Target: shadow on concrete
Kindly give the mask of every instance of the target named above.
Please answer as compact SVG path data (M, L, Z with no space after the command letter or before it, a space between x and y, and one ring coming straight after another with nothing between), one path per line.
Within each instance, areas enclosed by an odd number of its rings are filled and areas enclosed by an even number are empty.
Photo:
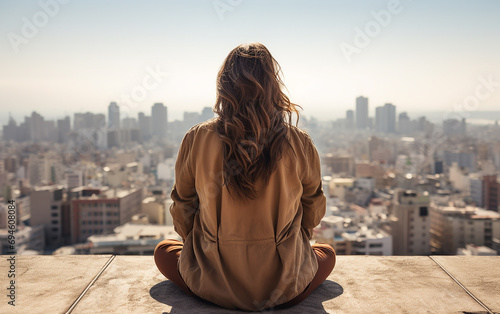
M150 296L157 301L165 304L171 306L171 311L168 313L246 313L242 311L236 311L225 309L209 302L197 299L187 295L171 281L164 281L157 284L150 289ZM328 313L325 309L322 303L328 300L331 300L343 294L343 287L337 283L330 280L326 280L308 297L301 303L291 308L278 310L270 309L262 311L261 313Z

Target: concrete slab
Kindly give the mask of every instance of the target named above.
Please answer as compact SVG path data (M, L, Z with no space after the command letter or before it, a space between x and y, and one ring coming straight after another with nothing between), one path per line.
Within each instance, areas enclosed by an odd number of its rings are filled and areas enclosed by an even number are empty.
M492 312L500 312L500 257L474 256L433 256L433 258L445 268L449 272L477 298L487 306Z
M442 313L472 312L484 312L483 308L476 302L460 287L433 261L428 257L422 256L402 257L390 256L379 257L371 256L340 256L336 266L329 278L339 284L344 292L336 298L323 303L327 312L344 313Z
M75 308L72 313L93 313L105 311L119 313L208 313L230 312L213 305L202 302L184 294L176 285L167 280L157 269L152 256L116 256L114 260L81 300Z
M107 262L111 256L95 255L97 256L16 256L16 291L16 307L7 304L8 300L5 291L8 282L7 273L10 265L6 260L9 256L1 256L0 271L2 292L0 299L0 313L64 313L79 296Z
M433 313L480 312L485 311L438 266L428 257L385 257L339 256L336 267L327 280L307 299L296 307L274 312L289 313L386 313L390 312L405 313L424 312ZM186 295L171 282L165 279L157 269L151 256L147 257L117 256L74 309L73 313L117 312L127 313L237 313L192 298Z

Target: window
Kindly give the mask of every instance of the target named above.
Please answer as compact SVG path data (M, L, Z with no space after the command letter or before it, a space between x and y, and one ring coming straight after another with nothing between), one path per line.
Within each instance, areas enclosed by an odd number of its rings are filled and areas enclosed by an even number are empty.
M53 195L54 201L58 201L62 200L63 194L63 190L61 189L54 191Z
M58 217L58 213L52 213L51 216L54 217Z
M423 217L428 216L428 207L426 206L421 206L419 209L420 216Z
M56 227L53 227L51 230L54 232L58 232L60 230Z
M57 210L58 208L58 206L56 205L52 205L51 208L53 210Z
M373 248L379 248L383 246L382 243L372 243L368 245L370 246L368 247Z
M58 224L58 221L57 220L53 220L52 219L51 224L56 225Z

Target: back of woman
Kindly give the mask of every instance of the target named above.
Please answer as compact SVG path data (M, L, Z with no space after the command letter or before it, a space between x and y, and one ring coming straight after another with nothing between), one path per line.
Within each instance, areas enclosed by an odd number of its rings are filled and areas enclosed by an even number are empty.
M317 253L309 243L313 228L319 223L325 212L326 202L322 189L319 156L309 136L303 131L292 125L292 115L298 111L282 91L282 83L279 77L279 66L262 44L239 45L228 55L218 75L216 112L218 117L195 126L189 130L180 146L175 168L175 184L171 194L173 203L170 209L176 230L183 239L183 244L161 243L155 251L155 259L160 270L170 279L179 281L181 288L203 299L228 308L259 310L297 301L309 289L323 262L319 263ZM173 279L160 263L167 258L160 256L160 251L172 251L172 244L178 248L178 272L181 278ZM326 247L328 254L333 256L329 263L329 273L335 261L333 249Z

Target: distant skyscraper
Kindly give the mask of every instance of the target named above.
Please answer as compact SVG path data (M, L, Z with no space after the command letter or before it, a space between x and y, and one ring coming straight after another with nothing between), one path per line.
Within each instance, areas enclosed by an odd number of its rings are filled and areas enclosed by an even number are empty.
M7 141L18 141L19 138L18 133L18 128L17 124L13 118L9 116L9 120L8 125L3 126L3 139Z
M119 129L120 127L120 112L119 107L116 102L111 102L109 106L108 107L108 128L111 129Z
M395 133L396 117L396 109L394 105L388 103L381 107L377 107L376 109L375 126L375 130L379 132L386 133Z
M367 129L369 125L368 108L368 98L361 96L357 98L356 99L356 128L359 129Z
M63 119L61 119L57 120L58 141L58 143L63 143L67 141L68 136L71 131L70 120L70 118L71 117L67 116Z
M204 107L202 111L201 118L202 121L205 121L213 118L214 117L214 113L211 107Z
M31 116L27 120L30 133L30 138L31 140L36 142L42 140L45 133L45 121L43 117L41 115L34 111Z
M354 111L352 110L347 110L346 113L346 124L345 122L346 129L353 129L354 127Z
M395 133L396 129L396 108L393 104L388 103L384 105L384 113L386 117L387 121L387 125L386 132L389 133Z
M79 131L83 129L91 129L95 130L97 129L101 129L105 127L105 114L96 114L89 112L84 113L75 113L73 121L73 131Z
M402 112L404 113L399 114L398 123L398 130L399 134L408 135L412 133L413 132L410 118L406 112Z
M167 131L167 107L162 104L164 103L155 103L152 108L152 133L154 137L155 135L158 139L162 139L166 137Z
M151 116L147 116L143 113L141 111L138 115L138 123L140 135L140 139L143 140L149 140L151 137L152 130L151 121Z
M466 121L463 117L461 121L457 119L448 119L443 121L443 133L448 136L464 136L466 133Z
M384 112L384 107L380 106L375 108L375 131L380 132L384 132L385 134L384 128L386 124L386 119Z

